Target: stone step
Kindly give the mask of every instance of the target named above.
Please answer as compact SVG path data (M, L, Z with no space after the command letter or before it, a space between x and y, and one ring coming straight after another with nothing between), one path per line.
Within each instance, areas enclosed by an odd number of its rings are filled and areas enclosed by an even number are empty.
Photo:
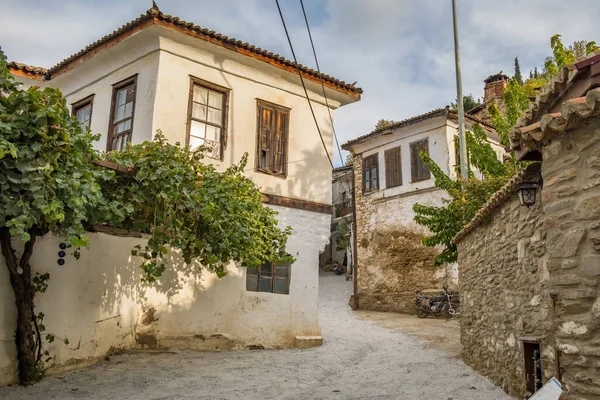
M322 336L296 336L295 339L295 347L301 349L306 349L320 346L323 344L323 340Z

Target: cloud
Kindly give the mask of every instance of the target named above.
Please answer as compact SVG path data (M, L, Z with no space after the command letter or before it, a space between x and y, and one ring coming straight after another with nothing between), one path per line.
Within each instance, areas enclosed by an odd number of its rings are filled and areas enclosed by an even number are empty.
M449 1L347 0L304 0L322 71L348 82L357 82L365 91L361 102L337 110L335 114L336 130L341 143L369 132L380 118L400 120L449 104L456 98L451 6ZM505 0L501 3L476 0L460 0L458 12L464 94L483 95L483 78L501 70L512 76L514 57L518 55L523 75L535 66L541 66L545 57L550 54L549 37L561 33L566 44L579 39L597 40L596 16L600 14L600 3L596 0L572 0L567 7L562 0ZM0 20L0 44L11 60L49 67L134 18L152 5L149 0L116 1L70 0L23 0L4 4ZM170 14L264 48L291 58L274 0L221 0L217 1L157 0L161 9ZM279 0L300 62L315 68L299 2L295 0Z

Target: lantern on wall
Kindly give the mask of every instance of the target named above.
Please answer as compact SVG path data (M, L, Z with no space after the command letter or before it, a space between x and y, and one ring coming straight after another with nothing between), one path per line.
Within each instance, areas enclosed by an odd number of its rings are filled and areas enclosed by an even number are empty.
M529 207L535 204L536 200L537 190L542 188L543 184L541 173L541 164L535 163L527 167L523 183L517 188L516 192L519 198L520 204L523 206Z
M529 207L535 204L536 200L536 196L539 185L537 182L526 182L521 184L517 190L517 193L519 197L520 204L523 206Z

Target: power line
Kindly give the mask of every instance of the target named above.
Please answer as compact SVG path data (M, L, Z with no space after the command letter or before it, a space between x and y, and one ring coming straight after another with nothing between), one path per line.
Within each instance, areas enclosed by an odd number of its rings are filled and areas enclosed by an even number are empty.
M287 28L279 3L279 0L275 0L278 10L284 29L293 57L296 69L300 78L302 86L312 114L318 132L324 149L332 169L334 169L334 167L326 145L320 129L318 123L314 110L312 106L304 80L302 76L301 72Z
M342 165L344 165L344 161L342 157L341 150L339 143L334 126L333 120L326 93L323 81L321 79L321 84L331 124L334 138L337 146L339 155ZM316 65L319 76L321 73L320 68L310 29L309 24L303 3L303 0L300 0L300 2L306 25L311 45Z

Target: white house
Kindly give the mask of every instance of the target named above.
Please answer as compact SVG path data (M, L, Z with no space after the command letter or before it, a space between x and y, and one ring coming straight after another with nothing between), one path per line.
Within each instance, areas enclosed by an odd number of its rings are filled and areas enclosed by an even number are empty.
M56 368L72 363L91 362L104 356L112 349L144 345L204 349L260 347L271 348L294 346L295 336L320 335L318 320L318 259L329 238L331 218L331 168L309 108L295 64L275 54L165 14L154 8L49 69L9 63L12 74L25 84L60 88L80 122L102 136L96 149L110 151L151 139L159 128L170 141L198 145L204 143L212 147L206 159L223 169L239 161L244 153L249 153L248 176L260 186L264 202L278 211L281 225L293 227L287 250L298 259L291 267L273 272L269 264L251 272L231 264L228 276L220 279L208 273L187 275L175 267L155 286L141 285L138 264L129 256L132 246L144 240L103 233L90 233L90 246L78 261L68 255L63 266L56 265L59 239L48 234L36 246L32 264L34 271L51 273L50 287L36 298L37 310L44 312L46 329L59 337L69 337L70 345L52 343L48 346ZM362 89L302 66L297 66L305 82L329 154L333 154L332 130L322 84L331 110L360 100ZM16 379L14 335L16 312L6 269L0 259L0 362L0 385Z
M414 222L414 203L441 207L445 192L435 186L433 177L428 167L419 156L419 152L426 152L447 175L455 178L457 161L455 140L458 134L457 113L447 108L442 108L398 122L347 142L341 147L351 152L354 158L356 231L356 267L355 304L360 308L387 311L414 312L415 290L440 288L443 282L455 287L458 281L457 265L451 265L438 269L432 265L438 249L422 246L422 240L428 230ZM478 122L487 132L491 142L500 160L504 152L492 126L467 114L465 118L467 130Z

